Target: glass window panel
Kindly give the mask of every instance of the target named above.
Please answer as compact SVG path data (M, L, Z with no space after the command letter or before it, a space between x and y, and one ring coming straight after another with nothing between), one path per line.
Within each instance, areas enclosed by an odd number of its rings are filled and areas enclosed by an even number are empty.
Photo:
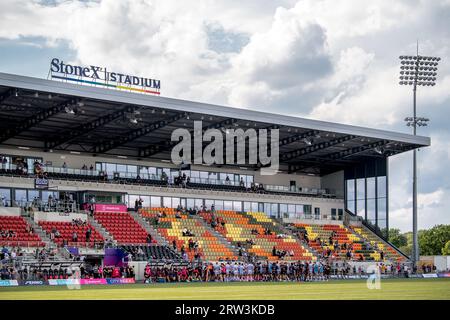
M107 163L106 166L106 170L109 175L110 175L114 174L112 173L116 171L116 166L115 164Z
M378 219L381 220L385 220L387 219L386 204L386 198L380 198L376 201L378 201Z
M249 212L253 211L251 209L251 203L249 202L244 202L244 210L245 212Z
M202 171L200 171L200 178L203 179L208 179L208 172Z
M137 174L137 166L132 165L128 165L127 168L127 172L135 175Z
M365 179L358 179L356 180L357 188L357 199L365 199L366 190L365 189Z
M40 199L40 195L38 190L28 190L28 201L33 201L36 197L36 199Z
M296 212L296 205L292 204L289 204L288 207L288 209L287 209L290 215L293 214L297 213Z
M172 206L173 208L177 208L181 203L180 198L174 198L176 197L172 198Z
M231 201L224 201L224 210L233 210L233 202Z
M353 200L349 201L348 199L347 204L347 210L348 210L354 214L356 211L355 207L356 201Z
M344 210L342 209L338 209L338 218L339 220L343 220L344 218Z
M258 202L258 210L255 210L259 212L264 212L264 203L262 203Z
M216 172L209 172L208 175L208 179L213 180L217 180L218 175L217 174Z
M286 204L280 204L280 212L281 214L289 212L288 211L288 205Z
M215 200L214 203L215 205L215 209L218 210L224 210L224 201L222 200Z
M306 218L311 218L312 212L312 206L310 205L305 205L303 206L304 212L304 214Z
M253 176L249 175L247 175L246 178L246 186L247 188L251 187L251 183L252 184L254 180Z
M201 209L201 208L203 205L203 199L196 199L195 198L194 203L197 208L197 209Z
M240 201L233 201L233 210L236 211L240 211L238 212L242 211L242 202Z
M171 208L172 206L172 204L171 197L163 197L163 206L166 207Z
M139 196L137 195L129 195L128 200L127 206L130 208L134 208L135 207L135 203L139 198Z
M151 202L150 206L153 207L161 207L161 197L157 196L152 196L151 198Z
M11 206L11 191L10 189L2 188L0 190L0 206Z
M366 221L369 225L371 227L374 229L376 229L376 221L374 220L366 220Z
M268 217L269 216L270 216L271 211L271 207L270 204L266 203L264 203L264 211Z
M367 202L367 219L371 220L375 220L376 218L376 200L374 199L368 199Z
M27 195L26 190L18 189L16 189L15 192L15 201L20 205L24 205L27 201Z
M205 204L207 210L208 208L208 210L212 208L210 207L214 204L214 200L206 199L205 198Z
M179 170L177 169L170 169L170 173L169 177L174 178L179 176Z
M116 171L122 174L120 175L123 176L122 172L123 173L126 173L127 169L127 166L126 165L118 164L116 166Z
M384 176L382 176L377 178L377 184L378 198L385 197L386 197L387 186L386 185L386 177Z
M374 199L376 195L375 184L375 178L373 177L369 177L371 178L367 178L367 198L370 199Z
M355 189L355 180L351 179L346 181L347 187L347 199L350 200L354 200L355 198L355 193L354 195Z
M332 208L331 211L331 218L332 220L336 220L337 218L337 210L334 208Z
M359 200L357 200L357 215L358 215L365 218L365 200L363 199Z
M320 219L320 209L321 208L317 207L315 209L314 207L315 219Z
M251 211L254 212L258 212L258 203L256 202L252 202L251 205Z
M190 177L193 178L197 178L197 180L200 176L200 172L195 170L191 170L191 172Z
M189 209L193 209L195 207L195 203L194 199L187 199L186 202L186 207Z
M150 202L150 196L140 196L140 197L143 201L142 206L145 207L150 207L151 203Z
M381 219L383 220L378 220L378 228L381 234L384 238L387 238L388 233L387 226L387 220Z
M272 203L271 206L271 216L274 217L278 218L279 217L278 204L274 203Z

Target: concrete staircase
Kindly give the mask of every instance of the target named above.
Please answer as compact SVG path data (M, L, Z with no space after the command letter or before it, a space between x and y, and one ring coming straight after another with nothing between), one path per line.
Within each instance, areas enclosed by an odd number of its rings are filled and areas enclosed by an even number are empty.
M382 251L379 247L375 247L373 246L373 242L375 242L384 246L384 247L393 249L397 254L404 258L405 258L406 262L410 262L410 258L406 256L400 251L388 242L372 231L363 224L362 225L358 227L365 231L366 234L371 235L369 236L361 235L351 228L348 228L352 233L357 235L358 236L364 241L367 243L371 244L372 247L374 247L373 249L380 253ZM392 256L387 250L383 250L386 259L387 258L389 259L393 257Z
M191 217L201 222L205 228L206 229L210 232L217 238L220 243L224 245L229 249L238 257L239 257L239 249L228 241L222 234L213 228L200 216L196 215L192 215Z
M114 239L104 227L92 217L89 215L88 214L87 219L88 223L98 231L103 237L107 242L116 243L116 242Z
M51 240L45 231L46 230L43 230L39 224L34 221L34 219L27 214L22 210L21 215L27 222L29 225L33 227L34 231L40 238L45 244L46 249L47 248L56 248L57 250L56 256L53 258L56 260L62 260L70 258L68 257L70 256L65 248L58 247L57 244L52 241Z
M159 243L157 244L165 245L171 247L171 245L163 236L159 234L159 232L150 225L138 212L134 211L129 211L129 212L136 222L144 228L152 237L154 239Z
M316 250L311 247L306 243L302 242L294 233L281 222L274 219L273 219L276 224L278 224L279 228L283 233L288 235L295 239L296 242L301 246L302 246L310 252L318 259L319 259L319 254Z
M46 233L40 226L39 224L34 221L34 219L27 215L22 214L22 217L26 220L29 225L33 227L35 233L38 234L42 241L45 243L46 247L51 246L56 247L56 244L51 241L51 240Z

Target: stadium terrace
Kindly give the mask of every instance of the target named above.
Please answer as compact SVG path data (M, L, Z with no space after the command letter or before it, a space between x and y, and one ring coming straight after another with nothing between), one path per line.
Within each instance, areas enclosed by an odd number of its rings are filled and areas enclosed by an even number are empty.
M113 82L142 86L156 92L160 88L159 81L109 72L96 66L77 67L54 58L52 62L53 73L96 82L57 81L0 73L0 246L4 246L1 258L5 267L3 284L44 284L58 285L98 283L115 284L118 278L127 283L181 282L192 281L319 281L336 278L363 278L374 265L382 275L397 277L411 276L410 258L389 242L389 160L399 154L430 145L430 138L382 130L149 95L98 85L99 78L114 86ZM266 145L279 153L276 175L262 174L267 164L260 161L172 162L172 151L179 141L170 139L178 128L190 137L213 130L222 141L216 145L225 150L229 132L277 132L277 145ZM205 139L186 139L190 145L187 152L202 155L209 145ZM251 148L241 143L246 159L252 157Z

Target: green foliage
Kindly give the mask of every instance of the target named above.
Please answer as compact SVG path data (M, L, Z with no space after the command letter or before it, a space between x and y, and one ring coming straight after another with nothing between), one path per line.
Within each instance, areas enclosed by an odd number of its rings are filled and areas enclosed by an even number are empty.
M442 255L450 255L450 240L445 244L444 248L442 248Z
M401 229L390 229L389 232L389 240L392 244L398 248L402 247L407 246L408 243L406 235L401 233L400 230Z
M420 250L420 255L450 255L450 225L437 225L428 230L419 230L418 234ZM412 252L412 245L413 241L412 232L401 233L399 229L389 229L389 241L406 255L411 256Z
M399 250L403 253L408 256L411 256L412 254L412 246L413 245L409 244L408 245L400 247L399 246Z
M423 232L419 232L419 237L420 255L441 255L444 247L449 240L450 242L450 225L437 225L432 228L428 230L420 230Z

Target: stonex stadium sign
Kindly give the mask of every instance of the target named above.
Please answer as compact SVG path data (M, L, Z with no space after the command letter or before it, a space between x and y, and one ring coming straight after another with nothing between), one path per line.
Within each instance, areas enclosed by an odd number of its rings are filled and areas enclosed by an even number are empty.
M127 90L139 92L160 95L160 80L158 80L115 72L108 71L106 67L100 67L92 65L88 66L80 66L68 64L58 58L54 58L51 60L49 76L53 79L76 82L82 84L96 85L110 88Z

